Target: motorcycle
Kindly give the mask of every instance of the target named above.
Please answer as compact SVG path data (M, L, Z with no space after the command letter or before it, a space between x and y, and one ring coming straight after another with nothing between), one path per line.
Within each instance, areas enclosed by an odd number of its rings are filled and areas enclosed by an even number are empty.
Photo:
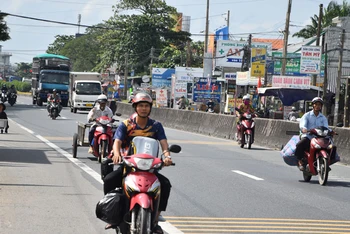
M336 159L336 148L334 144L332 136L335 134L332 130L322 126L323 127L318 127L310 130L309 134L316 136L311 139L310 146L310 150L304 152L304 159L303 157L304 166L303 177L305 182L309 182L312 176L318 175L319 183L321 185L326 185L328 178L328 174L330 170L330 165L337 160L333 161L330 159Z
M241 119L241 123L237 125L237 138L241 148L244 148L244 145L247 145L247 149L251 149L251 145L253 144L254 140L253 132L255 127L255 123L253 119L255 116L256 115L249 112L245 112L247 113L240 114L242 115ZM236 109L239 113L239 109L237 108Z
M155 173L162 168L163 164L162 158L157 157L159 149L159 142L156 140L151 138L138 136L133 138L132 143L132 148L136 153L132 155L123 157L124 159L123 164L125 168L124 178L122 186L126 199L127 203L125 214L121 214L123 218L116 231L124 234L128 233L133 234L145 234L152 233L153 227L157 224L156 221L157 214L161 189L160 183ZM175 153L179 153L182 148L178 145L169 145L169 151Z
M49 116L53 119L51 120L55 120L59 115L59 100L54 99L49 101Z
M93 144L93 155L98 158L98 162L102 162L102 159L106 158L112 150L113 141L113 137L115 130L118 126L113 124L116 120L107 116L102 116L98 118L95 121L97 125L96 129L94 133ZM118 113L115 115L119 116L122 115Z
M16 102L17 98L17 94L13 92L11 93L10 93L8 98L8 102L12 107Z
M1 96L1 100L4 104L7 100L7 91L6 90L2 90Z

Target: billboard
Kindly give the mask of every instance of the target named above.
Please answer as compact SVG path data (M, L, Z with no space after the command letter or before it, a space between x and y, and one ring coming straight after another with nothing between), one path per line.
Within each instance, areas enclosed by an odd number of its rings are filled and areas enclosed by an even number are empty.
M266 57L266 48L252 48L251 51L251 76L254 77L265 77L265 73Z
M215 39L216 41L221 40L229 40L229 30L227 26L224 27L219 29L215 31Z
M171 87L171 80L172 74L176 73L175 72L175 69L159 68L153 68L152 71L152 86L157 88L166 87Z
M272 87L290 88L303 89L310 89L310 85L311 79L309 76L300 77L296 76L273 76L272 79Z
M302 46L301 50L300 69L300 73L307 74L320 74L321 68L321 62L322 50L320 46Z
M208 78L201 77L196 84L195 82L193 93L193 101L196 102L205 102L209 99L217 100L218 103L220 103L221 93L221 84L212 82L209 86L208 82Z

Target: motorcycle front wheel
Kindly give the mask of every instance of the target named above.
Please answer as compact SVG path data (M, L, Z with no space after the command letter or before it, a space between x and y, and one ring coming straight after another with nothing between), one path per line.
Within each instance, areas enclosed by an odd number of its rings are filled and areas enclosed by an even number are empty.
M151 213L149 209L144 209L146 208L139 207L138 212L136 215L136 233L143 234L148 234L152 233L151 228Z
M328 159L323 157L319 157L318 160L319 165L320 169L319 174L318 172L319 184L323 186L326 185L328 178L329 167L328 163Z
M246 134L245 137L246 138L245 141L247 145L247 148L250 149L251 149L252 141L251 135L250 134Z
M103 140L101 144L100 159L102 160L108 156L108 144L107 140Z

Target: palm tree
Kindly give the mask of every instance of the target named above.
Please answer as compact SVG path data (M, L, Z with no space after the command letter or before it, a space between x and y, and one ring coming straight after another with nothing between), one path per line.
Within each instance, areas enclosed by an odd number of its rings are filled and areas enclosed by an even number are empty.
M321 31L332 24L332 19L338 16L341 17L350 16L350 4L345 0L343 0L343 4L339 4L335 1L331 1L328 5L327 8L324 9L323 16L321 24ZM299 37L304 38L306 39L317 35L318 19L320 18L316 15L314 15L311 19L311 24L302 29L298 32L294 34L293 33L293 37Z

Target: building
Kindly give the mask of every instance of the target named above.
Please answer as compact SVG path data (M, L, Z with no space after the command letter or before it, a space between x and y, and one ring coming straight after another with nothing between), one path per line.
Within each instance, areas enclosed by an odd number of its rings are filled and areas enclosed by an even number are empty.
M2 47L0 44L0 77L3 79L9 74L10 70L10 57L13 55L10 53L6 52L2 52Z

